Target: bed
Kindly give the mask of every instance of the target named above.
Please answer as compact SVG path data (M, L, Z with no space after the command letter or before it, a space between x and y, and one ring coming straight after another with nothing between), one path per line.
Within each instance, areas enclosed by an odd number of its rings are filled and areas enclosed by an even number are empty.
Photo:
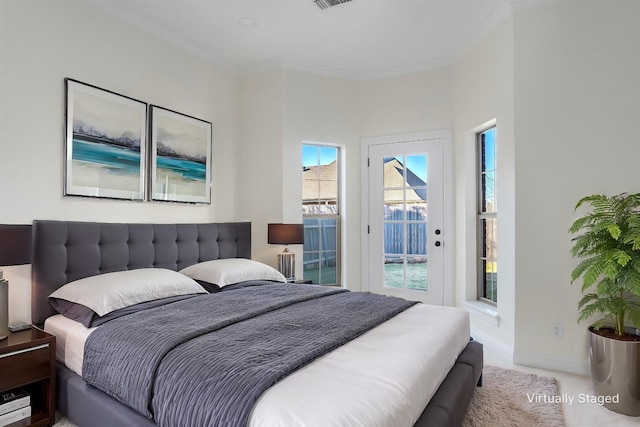
M468 317L458 309L417 304L403 309L366 332L357 333L343 345L323 354L276 382L257 398L249 414L248 426L298 425L307 427L327 425L398 426L460 426L476 385L481 385L482 363L482 345L469 339ZM251 259L251 224L246 222L210 224L131 224L52 221L35 221L33 228L32 295L32 322L57 336L57 408L79 426L155 426L154 414L149 418L86 382L81 376L84 345L104 327L89 329L56 313L49 301L49 295L69 282L114 273L152 268L176 271L218 259ZM280 292L284 285L292 294L302 286L289 284L275 284L268 286L245 286L197 298L197 302L220 304L221 298L239 298L240 292ZM358 293L339 292L317 298L326 301L330 298L358 297ZM173 306L192 304L195 299L176 302ZM409 341L413 347L400 351L403 341ZM291 303L301 313L310 308ZM396 378L403 378L404 384L395 384ZM210 425L236 425L218 422ZM425 329L436 334L424 334ZM262 327L259 319L255 327Z

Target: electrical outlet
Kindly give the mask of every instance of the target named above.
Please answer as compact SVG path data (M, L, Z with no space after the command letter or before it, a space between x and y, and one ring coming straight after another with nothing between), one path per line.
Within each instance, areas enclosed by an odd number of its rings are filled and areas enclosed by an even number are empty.
M551 332L553 337L559 339L563 338L563 324L561 323L552 323L552 330Z

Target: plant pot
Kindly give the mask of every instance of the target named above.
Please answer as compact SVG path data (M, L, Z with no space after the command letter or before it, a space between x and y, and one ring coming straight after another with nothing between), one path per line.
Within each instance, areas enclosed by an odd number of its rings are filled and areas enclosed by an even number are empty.
M589 327L589 358L595 396L598 397L594 401L612 411L631 416L640 416L640 341L625 341L601 336L594 332L593 327ZM632 335L637 335L635 328L627 327L624 331Z

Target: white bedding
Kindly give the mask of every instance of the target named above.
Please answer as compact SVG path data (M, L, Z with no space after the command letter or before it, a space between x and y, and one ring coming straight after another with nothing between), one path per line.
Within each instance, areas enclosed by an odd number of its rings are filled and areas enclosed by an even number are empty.
M249 427L272 427L279 426L318 427L335 426L392 427L413 426L454 363L456 358L469 341L470 328L468 312L457 308L417 304L368 332L290 375L270 388L258 401L250 417ZM45 321L45 330L57 337L56 358L77 374L81 375L85 340L94 328L88 329L79 323L56 314Z

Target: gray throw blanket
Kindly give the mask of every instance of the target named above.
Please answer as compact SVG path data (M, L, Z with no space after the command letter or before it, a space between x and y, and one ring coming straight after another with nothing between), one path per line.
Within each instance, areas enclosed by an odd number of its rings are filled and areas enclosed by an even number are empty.
M263 286L249 287L193 298L133 314L107 323L92 333L86 341L82 374L86 381L149 417L153 417L159 426L245 426L256 401L265 390L288 374L394 316L415 303L396 298L366 293L352 293L343 289L284 284L271 284Z

